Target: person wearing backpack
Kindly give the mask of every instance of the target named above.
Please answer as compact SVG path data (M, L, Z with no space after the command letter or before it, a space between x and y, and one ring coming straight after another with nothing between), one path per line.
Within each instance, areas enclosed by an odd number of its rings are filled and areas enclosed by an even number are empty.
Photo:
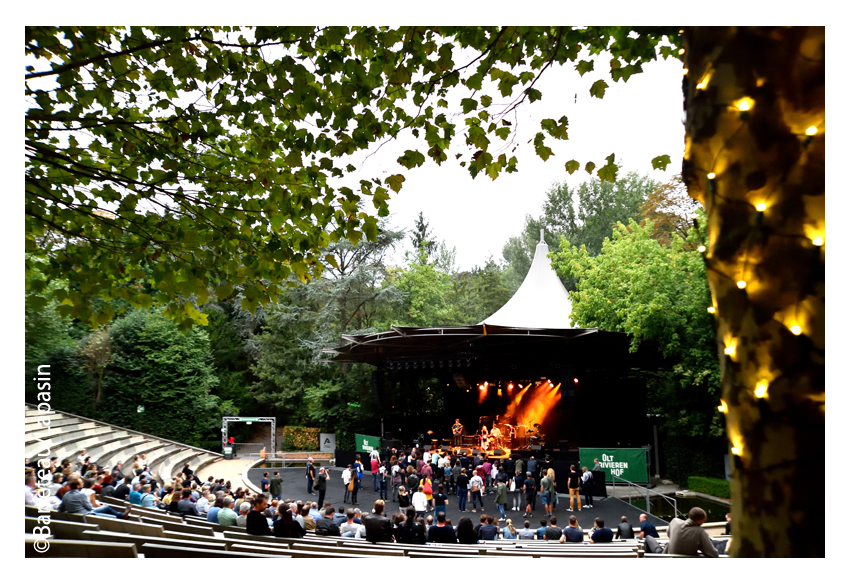
M422 488L422 492L426 495L427 509L429 511L433 510L433 487L431 479L427 477L425 477L419 481Z

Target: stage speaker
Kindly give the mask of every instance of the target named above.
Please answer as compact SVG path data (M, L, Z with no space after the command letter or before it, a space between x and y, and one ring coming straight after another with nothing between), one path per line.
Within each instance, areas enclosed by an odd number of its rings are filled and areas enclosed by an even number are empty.
M478 455L481 453L480 449L474 448L476 449L472 449L472 454L473 456Z
M538 445L531 445L530 448L531 450L536 451L540 451L542 448L542 446Z
M504 455L504 451L500 449L495 449L493 453L494 456L502 456Z

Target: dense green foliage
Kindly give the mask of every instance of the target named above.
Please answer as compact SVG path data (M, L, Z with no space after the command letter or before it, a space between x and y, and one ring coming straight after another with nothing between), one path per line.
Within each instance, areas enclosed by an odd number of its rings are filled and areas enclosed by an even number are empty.
M422 165L427 157L441 165L461 139L466 145L455 157L473 176L517 172L519 161L504 151L516 137L510 115L521 105L544 97L535 84L547 69L569 65L583 75L594 72L594 61L578 58L584 49L593 55L608 51L613 81L625 81L659 56L679 58L680 34L677 27L303 27L25 27L26 177L25 226L27 251L50 260L29 301L43 307L42 293L53 280L67 278L70 286L51 291L62 313L97 326L116 316L109 301L118 297L135 306L167 305L166 314L185 327L207 321L188 296L202 303L232 298L236 287L242 287L242 307L251 310L276 298L292 273L301 281L335 262L320 250L334 242L377 238L379 217L387 215L390 192L401 190L405 177L397 172L382 178L363 178L348 158L408 133L422 141L422 150L408 150L396 160L401 171ZM553 153L546 140L568 140L568 118L543 119L533 140L536 155L546 161ZM618 169L612 153L602 165L589 160L583 168L605 180L614 180ZM600 79L591 85L590 96L603 98L608 83ZM575 159L563 163L569 174L583 166ZM653 167L665 167L671 160L665 155L654 158ZM372 212L361 204L371 199Z
M519 287L532 262L536 246L540 239L540 229L544 229L544 240L551 249L557 249L562 236L577 247L585 247L590 255L597 255L601 251L603 242L618 222L627 223L630 219L639 217L641 207L659 185L648 177L631 172L613 182L592 178L574 188L564 183L554 183L547 192L541 215L537 217L526 216L524 229L521 234L510 238L503 248L503 255L508 264L507 278L510 289L515 290ZM567 289L574 289L574 279L561 275Z
M688 476L687 488L690 490L717 497L726 499L730 499L730 482L722 479L709 478L698 476Z

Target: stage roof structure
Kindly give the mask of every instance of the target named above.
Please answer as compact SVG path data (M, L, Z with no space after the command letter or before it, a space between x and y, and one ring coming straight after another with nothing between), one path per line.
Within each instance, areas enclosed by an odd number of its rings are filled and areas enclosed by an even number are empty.
M370 364L385 370L418 369L461 369L466 367L516 365L521 363L562 362L566 356L587 365L604 365L615 359L620 366L639 366L648 356L646 352L629 353L629 336L622 333L601 331L595 328L586 329L574 328L570 322L571 304L568 293L553 269L547 255L549 250L541 233L541 240L536 247L534 259L526 277L514 296L501 308L482 322L475 325L434 327L410 327L392 326L390 331L360 335L342 335L347 344L333 349L325 349L329 362L357 362Z
M509 301L496 312L479 324L532 329L573 329L570 319L572 307L568 292L552 267L548 257L549 249L543 238L543 231L541 228L541 238L537 245L531 266L523 282Z

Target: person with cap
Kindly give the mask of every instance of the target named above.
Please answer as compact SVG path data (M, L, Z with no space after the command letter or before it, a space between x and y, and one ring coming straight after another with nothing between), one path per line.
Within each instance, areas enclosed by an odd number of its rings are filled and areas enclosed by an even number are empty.
M309 456L307 461L305 478L307 479L307 486L308 494L312 495L316 494L313 491L313 485L316 478L315 472L315 468L313 464L313 458Z

